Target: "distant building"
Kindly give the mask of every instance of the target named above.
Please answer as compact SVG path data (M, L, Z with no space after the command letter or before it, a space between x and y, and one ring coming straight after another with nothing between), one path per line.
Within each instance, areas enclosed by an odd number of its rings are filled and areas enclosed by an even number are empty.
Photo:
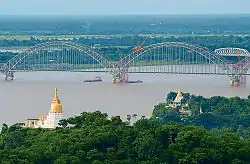
M167 107L176 108L174 109L179 109L180 115L184 116L191 115L191 111L189 110L185 110L184 107L188 107L188 103L183 103L182 100L184 98L182 93L181 90L182 89L179 89L177 95L175 99L169 103Z
M60 120L64 118L63 115L62 105L60 100L58 96L58 90L56 87L55 92L55 96L51 104L51 108L49 112L45 118L43 115L37 118L31 119L29 119L25 120L24 125L24 127L29 128L44 128L53 129L59 126L58 124Z
M183 95L182 94L181 89L179 89L176 97L174 100L175 101L170 102L169 107L175 108L183 106L182 105L182 101L181 100L183 99Z

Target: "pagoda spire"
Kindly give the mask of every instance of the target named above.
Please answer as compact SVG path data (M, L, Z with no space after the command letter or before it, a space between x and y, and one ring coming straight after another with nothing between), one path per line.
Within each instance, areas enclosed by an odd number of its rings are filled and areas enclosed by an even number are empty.
M58 92L58 88L55 88L55 95L53 100L51 104L51 108L50 112L53 113L62 113L62 105L58 95L59 95Z
M200 107L200 114L203 114L204 113L201 105Z
M179 87L178 92L176 97L183 97L182 93L180 88Z
M55 95L54 99L58 99L57 100L59 99L58 94L58 88L55 88Z

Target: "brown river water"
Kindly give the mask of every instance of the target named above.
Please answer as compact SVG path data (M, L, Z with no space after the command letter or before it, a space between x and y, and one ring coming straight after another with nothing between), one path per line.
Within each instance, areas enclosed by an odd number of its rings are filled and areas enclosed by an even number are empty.
M21 122L27 118L37 117L42 114L47 114L50 108L50 104L54 94L55 87L59 88L59 95L62 102L65 116L77 115L84 111L94 111L99 110L107 113L111 116L118 115L125 119L126 115L136 113L140 116L150 116L155 105L166 100L165 99L166 94L170 91L177 91L178 88L181 88L183 92L189 92L193 94L200 95L207 97L216 95L225 96L234 96L247 97L250 93L250 84L248 80L245 88L233 88L229 87L229 78L226 76L174 75L148 74L130 74L130 80L143 80L143 83L139 84L113 84L111 75L107 73L90 73L56 72L23 72L21 73L15 73L15 81L4 81L3 75L1 75L0 84L1 91L0 96L1 105L0 110L0 123L4 122L10 124ZM103 82L99 83L83 83L82 80L90 79L94 79L96 76L102 76Z

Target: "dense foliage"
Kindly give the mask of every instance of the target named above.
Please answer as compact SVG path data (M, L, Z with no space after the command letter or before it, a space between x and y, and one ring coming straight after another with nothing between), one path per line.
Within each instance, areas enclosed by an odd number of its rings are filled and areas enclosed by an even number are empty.
M216 96L209 98L205 98L201 96L190 95L189 93L183 93L184 99L182 100L188 102L188 107L185 108L192 111L192 115L188 117L181 118L179 115L179 111L177 110L166 107L170 101L174 99L177 93L171 91L167 96L167 102L160 104L156 106L153 112L153 117L158 119L162 124L164 124L170 121L173 121L186 124L187 125L191 125L202 126L206 129L210 130L212 129L218 131L225 130L234 132L238 133L241 137L250 138L250 95L247 99L243 99L238 97L225 98L227 97ZM200 109L202 109L203 114L200 114Z
M164 164L187 163L200 164L223 163L227 164L232 163L250 163L250 140L240 138L238 135L227 132L217 133L212 131L208 131L200 127L188 126L171 122L167 124L158 124L157 120L153 119L141 119L131 126L128 122L124 122L118 117L107 118L107 114L99 112L88 113L84 112L79 116L73 117L66 120L61 120L60 124L64 127L53 130L20 128L18 125L8 126L4 124L0 137L0 159L1 163L33 163L48 164L52 163L59 164L74 163L99 164L104 163L108 164L112 163L116 164L131 164L136 163L147 164L166 163ZM69 128L65 127L69 124L74 124L76 127Z

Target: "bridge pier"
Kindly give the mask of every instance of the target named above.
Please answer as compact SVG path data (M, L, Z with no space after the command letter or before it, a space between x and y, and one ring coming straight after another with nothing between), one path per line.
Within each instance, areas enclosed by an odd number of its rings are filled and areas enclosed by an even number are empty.
M6 80L9 80L7 79L14 80L14 72L5 72L4 75L4 80L8 81Z
M113 83L120 83L121 81L119 77L113 77Z
M113 75L113 83L128 83L128 70L126 69L121 71L115 75Z
M240 84L241 80L240 82L241 77L239 76L234 76L236 77L232 77L230 80L230 86L233 87L239 87L241 83Z

